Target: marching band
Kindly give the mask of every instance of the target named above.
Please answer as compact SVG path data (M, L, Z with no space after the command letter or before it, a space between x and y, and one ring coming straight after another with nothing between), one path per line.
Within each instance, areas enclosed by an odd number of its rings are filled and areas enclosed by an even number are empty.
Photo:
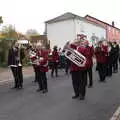
M94 49L94 46L90 44L86 38L83 38L75 40L72 42L67 42L63 49L63 52L66 59L65 71L68 75L68 71L70 68L71 79L72 77L72 83L74 91L74 95L72 98L74 99L79 98L80 100L84 100L86 95L86 90L87 84L89 88L93 87L93 59L96 59L96 71L98 71L99 79L100 82L104 82L106 81L106 77L111 77L113 73L117 73L118 71L119 51L119 45L115 42L100 41L98 42L96 47ZM26 55L30 60L33 66L35 74L35 78L34 82L37 82L39 87L38 86L37 92L42 92L43 94L47 92L48 92L48 88L47 81L46 72L48 72L49 68L49 63L48 65L49 60L48 56L50 52L39 42L34 45L35 46L29 45L26 47L25 52ZM8 58L8 64L10 67L12 71L14 77L15 83L14 88L20 89L23 88L23 82L22 65L22 61L20 53L20 49L18 43L16 42L9 51ZM54 77L54 70L55 72L56 77L58 77L58 75L59 54L57 50L57 45L53 48L51 60L52 64L51 71L51 77ZM87 80L89 77L89 81Z

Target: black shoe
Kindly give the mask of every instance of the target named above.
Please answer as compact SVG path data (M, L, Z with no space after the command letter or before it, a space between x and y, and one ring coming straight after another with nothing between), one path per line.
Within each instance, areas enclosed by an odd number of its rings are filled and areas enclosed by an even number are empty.
M48 90L46 88L44 91L43 89L43 94L48 92Z
M15 86L11 88L9 89L17 89L17 87Z
M85 100L85 97L81 96L80 99L81 100Z
M88 88L92 88L93 86L94 85L89 85Z
M35 83L38 81L35 80L31 82Z
M55 76L51 75L52 78Z
M23 89L23 86L20 86L16 88L19 90Z
M71 99L76 99L80 96L76 95L71 97L73 98Z
M37 89L36 92L41 92L43 90L41 89Z

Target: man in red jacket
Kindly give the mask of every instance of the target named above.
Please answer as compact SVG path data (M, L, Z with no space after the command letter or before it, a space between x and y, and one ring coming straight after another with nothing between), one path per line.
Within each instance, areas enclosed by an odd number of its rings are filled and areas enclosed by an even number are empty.
M80 76L79 67L75 64L72 62L71 63L70 70L72 79L72 83L74 91L74 95L75 94L72 98L73 99L75 99L79 97L79 93L80 81ZM77 50L77 46L80 44L78 44L73 43L69 45L69 47L75 50Z
M48 92L47 81L46 72L48 72L48 53L45 49L45 47L44 49L41 45L37 44L37 55L39 58L38 62L37 63L38 68L37 71L37 80L39 87L39 89L37 89L37 93L38 92L42 91L44 93Z
M90 65L89 56L90 58L90 53L87 49L85 43L86 45L86 40L81 41L77 42L77 44L73 44L75 43L69 45L69 47L76 50L80 53L86 57L86 62L85 66L81 67L80 67L76 65L72 62L71 64L70 71L71 69L72 82L74 90L75 95L71 98L75 99L80 97L80 100L84 100L85 98L86 91L87 79L87 69L88 69Z
M80 76L80 80L79 83L80 81L79 85L80 83L79 90L79 94L80 100L84 100L85 98L86 93L87 79L87 71L91 66L92 62L91 64L91 58L90 60L91 56L91 51L89 47L88 46L88 42L89 41L85 40L83 41L82 41L80 46L77 48L78 52L79 52L86 58L86 62L84 66L85 67L79 67L79 72L80 70L79 74L80 72L79 78Z

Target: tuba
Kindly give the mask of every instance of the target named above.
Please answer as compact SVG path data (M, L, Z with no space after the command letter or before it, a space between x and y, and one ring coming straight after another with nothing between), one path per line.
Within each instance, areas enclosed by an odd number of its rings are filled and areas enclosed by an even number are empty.
M86 62L86 57L84 56L76 50L73 49L68 46L68 44L67 42L67 46L64 47L64 52L65 50L64 54L67 59L68 57L68 59L79 67L84 67Z

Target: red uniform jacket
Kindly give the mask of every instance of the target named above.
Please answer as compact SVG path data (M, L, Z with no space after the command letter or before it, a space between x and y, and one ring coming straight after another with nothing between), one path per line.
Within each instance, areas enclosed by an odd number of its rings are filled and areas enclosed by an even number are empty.
M89 68L93 65L92 57L93 55L93 51L91 47L87 46L88 47L83 46L79 46L81 47L78 47L78 52L80 52L85 58L86 56L86 62L84 67L80 67L79 69L81 70L85 70Z
M39 64L40 62L39 69L42 73L43 72L48 72L48 52L45 50L39 50L37 53L37 54L40 58Z
M107 57L108 51L107 50L107 46L100 46L102 47L97 47L95 51L95 54L97 63L105 63L106 64L107 63L107 59L108 55Z
M53 51L52 54L52 62L59 62L59 55L57 51Z
M86 59L86 63L84 67L79 67L73 63L71 63L71 69L70 67L71 71L74 71L85 70L89 68L93 65L92 57L93 55L93 49L92 48L88 46L89 47L79 46L77 49L78 53L79 52L84 56L85 56L87 60ZM73 45L72 44L72 46L73 46Z

